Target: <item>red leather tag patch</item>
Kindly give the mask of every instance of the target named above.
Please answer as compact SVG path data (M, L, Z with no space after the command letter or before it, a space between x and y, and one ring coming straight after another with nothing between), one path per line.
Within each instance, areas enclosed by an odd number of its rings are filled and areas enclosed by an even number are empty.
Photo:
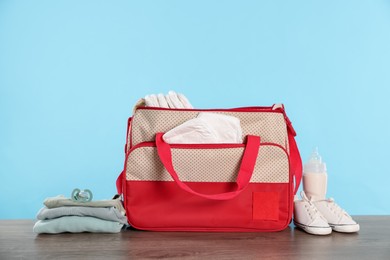
M253 219L256 220L279 220L279 193L277 192L254 192L253 195Z

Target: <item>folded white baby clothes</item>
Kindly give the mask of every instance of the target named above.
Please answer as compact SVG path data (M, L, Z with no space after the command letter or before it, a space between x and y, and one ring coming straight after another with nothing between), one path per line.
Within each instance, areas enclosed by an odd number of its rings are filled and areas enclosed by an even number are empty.
M205 112L200 112L196 118L189 120L165 133L163 136L164 141L168 143L185 143L189 144L200 143L242 143L242 130L240 125L240 121L238 118L231 116L217 113Z
M193 109L193 107L186 97L183 94L177 93L173 91L169 91L167 95L159 94L155 95L157 94L146 95L144 99L144 102L145 106L152 107L173 108L178 108Z

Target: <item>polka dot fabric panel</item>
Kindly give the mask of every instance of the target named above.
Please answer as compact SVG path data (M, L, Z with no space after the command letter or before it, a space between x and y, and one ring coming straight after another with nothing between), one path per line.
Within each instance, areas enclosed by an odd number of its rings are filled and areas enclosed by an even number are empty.
M199 112L205 112L220 113L237 117L240 121L244 137L249 134L260 136L262 143L274 143L283 147L289 152L287 130L284 114L279 111L272 111L262 112L258 110L254 110L250 112L245 111L213 110L203 111L205 110L177 110L141 109L137 109L133 117L130 135L131 135L127 149L143 142L154 141L155 134L159 132L166 132L183 123L197 116Z
M191 148L191 145L185 145L189 148L176 148L171 144L172 158L173 164L178 175L182 181L193 182L233 182L236 180L240 164L244 149L244 147L221 148L209 148L205 149ZM158 156L156 147L152 146L154 143L147 143L145 147L142 144L131 151L126 162L126 180L131 181L173 181L173 180L162 164ZM251 180L252 183L289 183L289 168L288 157L285 151L280 147L268 144L263 144L260 147L256 165Z

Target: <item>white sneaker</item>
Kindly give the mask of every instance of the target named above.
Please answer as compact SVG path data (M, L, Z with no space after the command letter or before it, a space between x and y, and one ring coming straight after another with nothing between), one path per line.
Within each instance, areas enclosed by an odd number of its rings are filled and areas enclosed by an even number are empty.
M338 205L333 201L335 200L331 198L324 200L314 201L314 204L321 213L326 219L329 224L334 231L348 233L358 232L360 228L359 224L353 220L351 216L346 212Z
M313 202L306 197L304 191L301 191L302 200L294 200L294 224L301 229L308 233L316 235L327 235L332 232L332 228L328 224L327 220L325 218L317 209Z

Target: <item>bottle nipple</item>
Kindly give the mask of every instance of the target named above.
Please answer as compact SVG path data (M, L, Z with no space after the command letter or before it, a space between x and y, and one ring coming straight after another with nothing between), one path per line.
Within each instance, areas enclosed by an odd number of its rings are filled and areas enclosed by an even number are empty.
M307 163L304 166L304 172L309 173L326 173L326 164L322 161L322 157L320 155L318 151L318 147L315 147L315 148L311 154L309 159Z
M322 163L322 159L318 151L318 147L315 147L315 148L311 154L309 161L310 162L315 162Z

